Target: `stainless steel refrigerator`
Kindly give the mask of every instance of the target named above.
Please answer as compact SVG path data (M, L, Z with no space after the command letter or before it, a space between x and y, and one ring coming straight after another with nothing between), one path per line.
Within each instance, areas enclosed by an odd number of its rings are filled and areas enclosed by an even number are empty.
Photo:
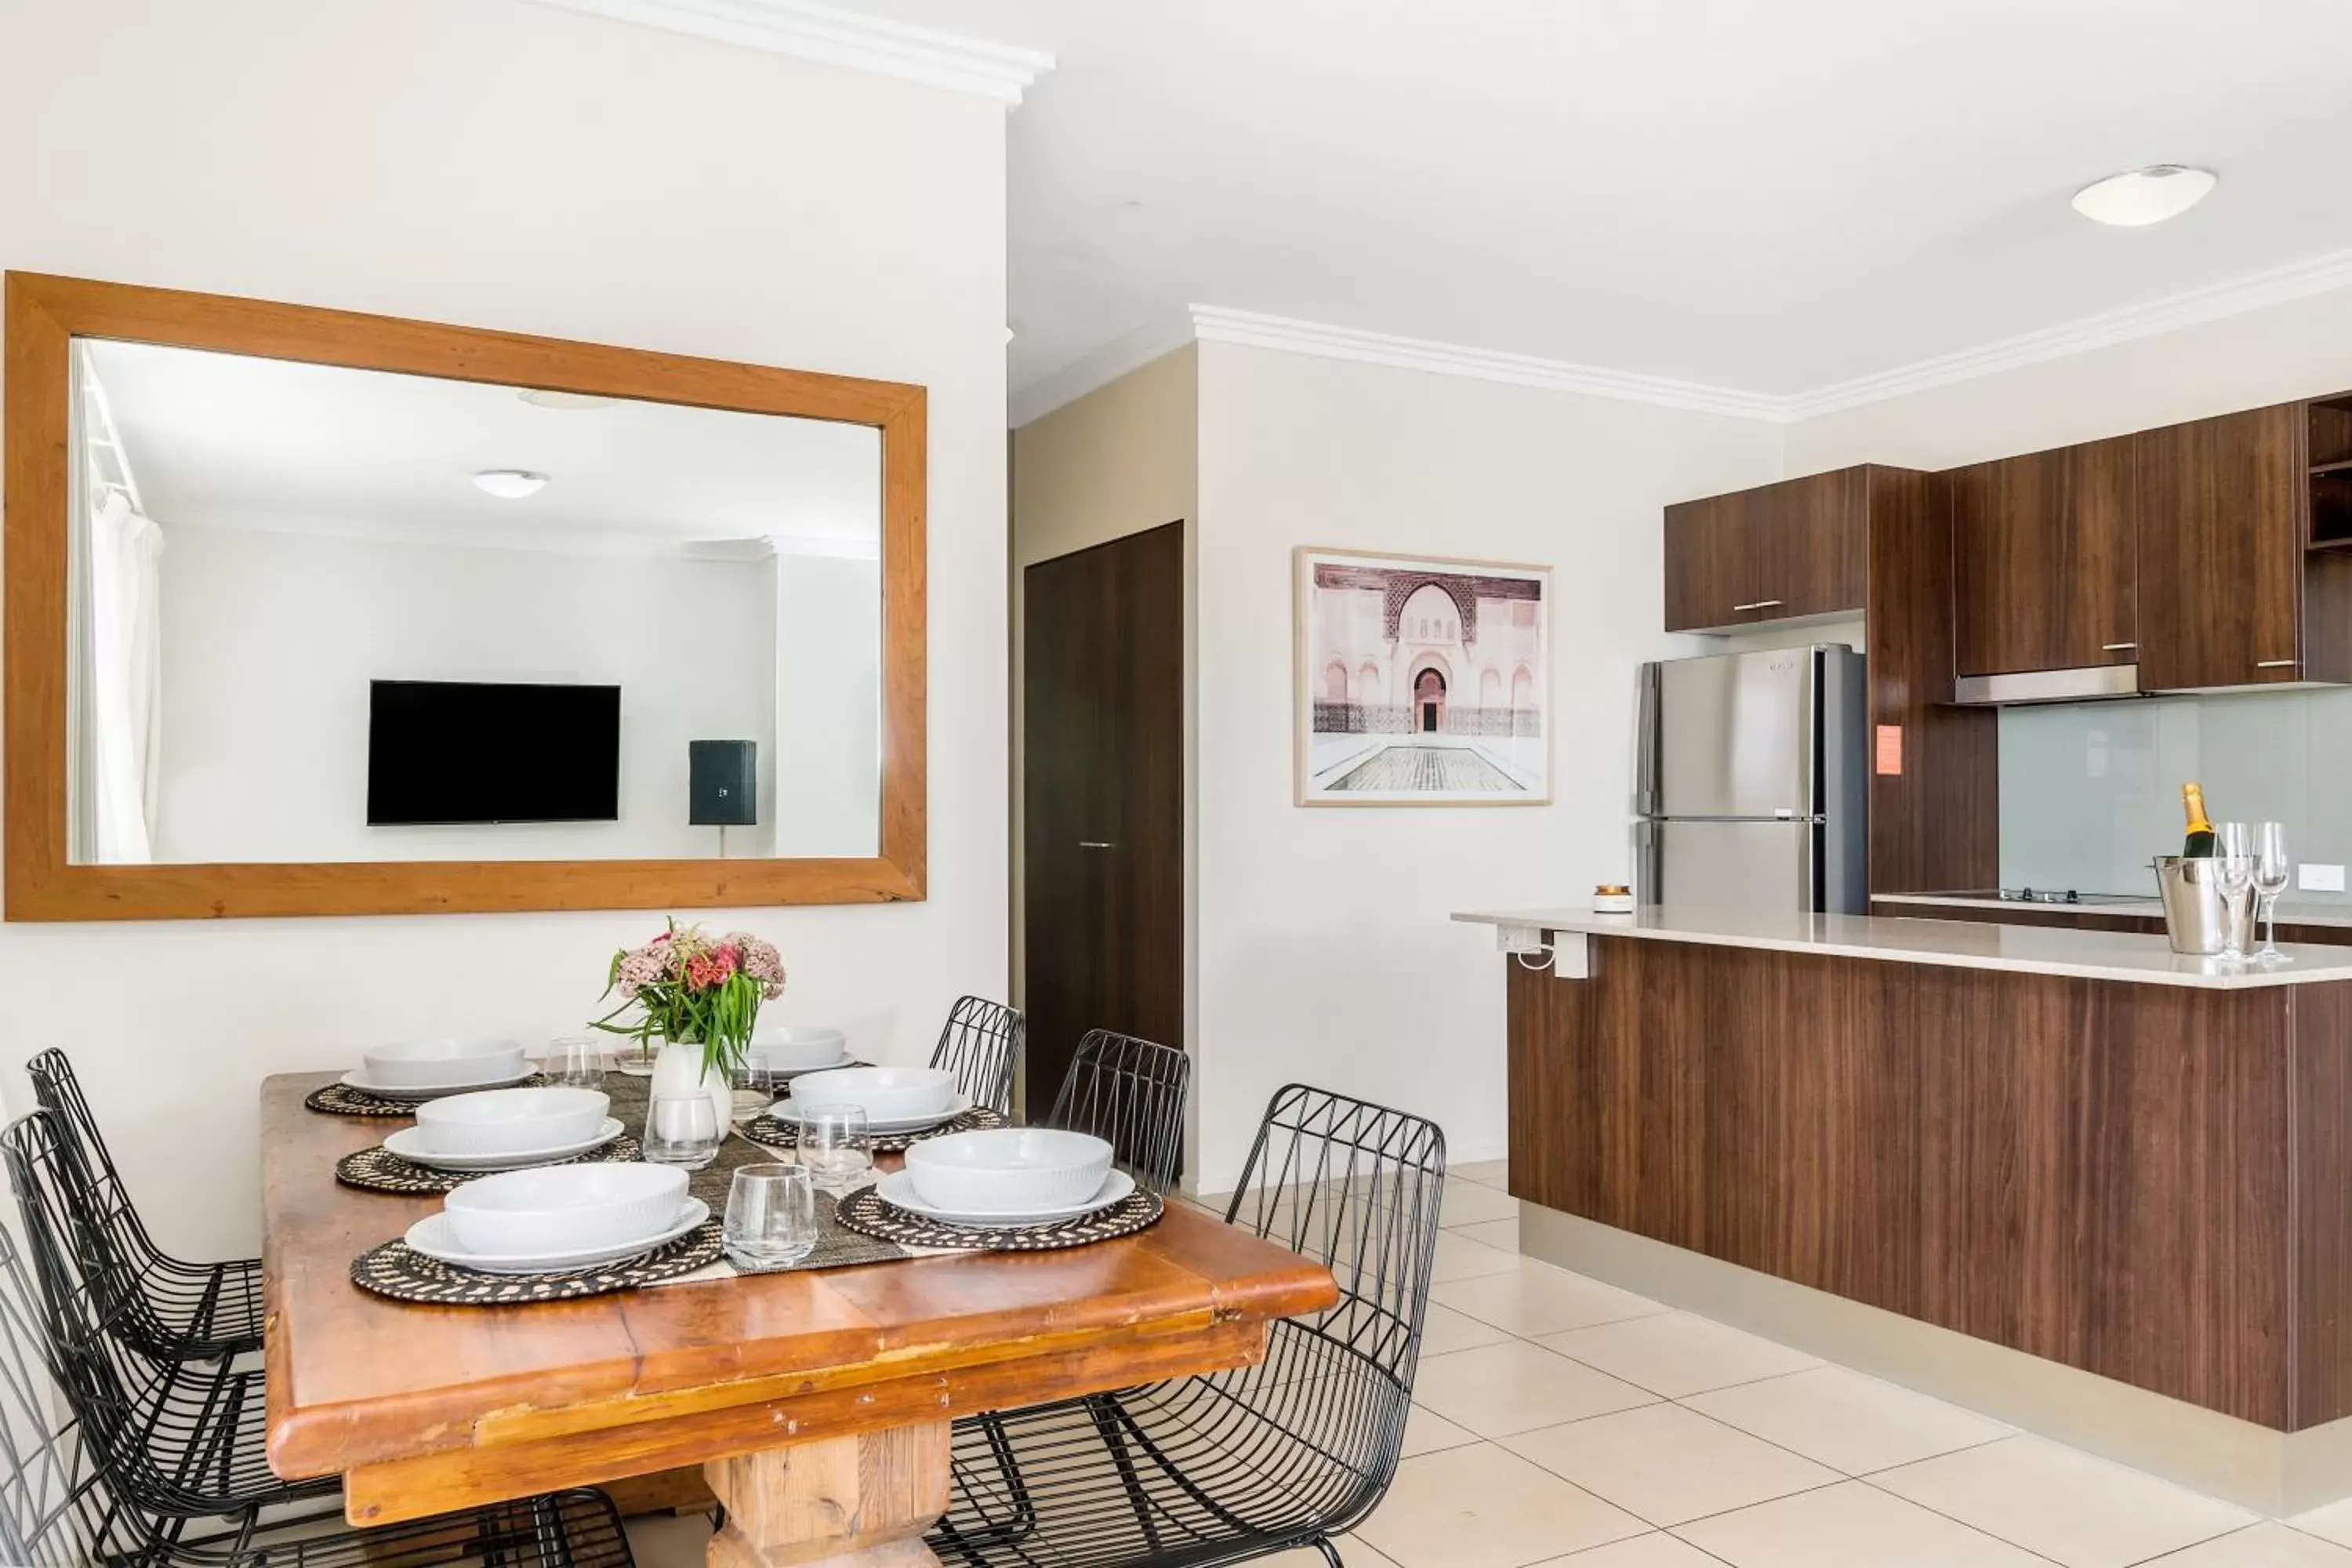
M1636 792L1636 895L1642 902L1866 914L1865 759L1866 689L1864 657L1840 644L1649 663L1641 668Z

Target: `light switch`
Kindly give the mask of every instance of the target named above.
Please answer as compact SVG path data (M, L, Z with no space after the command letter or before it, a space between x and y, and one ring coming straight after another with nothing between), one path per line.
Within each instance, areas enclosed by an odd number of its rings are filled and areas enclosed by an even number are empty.
M2317 864L2305 863L2298 867L2298 887L2301 890L2342 892L2346 890L2346 870L2343 865Z

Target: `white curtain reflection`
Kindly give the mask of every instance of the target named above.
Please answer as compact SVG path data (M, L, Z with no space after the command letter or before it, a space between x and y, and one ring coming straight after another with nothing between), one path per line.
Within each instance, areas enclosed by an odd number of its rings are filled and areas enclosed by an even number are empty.
M162 531L119 489L110 489L91 515L88 555L89 592L89 755L94 775L91 799L96 859L109 863L145 863L152 860L160 746L160 559L164 544Z

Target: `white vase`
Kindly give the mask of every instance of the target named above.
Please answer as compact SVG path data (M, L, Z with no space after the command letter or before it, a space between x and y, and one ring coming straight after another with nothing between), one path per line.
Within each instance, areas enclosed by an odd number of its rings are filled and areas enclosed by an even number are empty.
M693 1092L698 1086L710 1098L722 1139L732 1123L732 1087L726 1075L705 1072L703 1046L698 1043L664 1042L656 1054L648 1092L654 1096L677 1096Z

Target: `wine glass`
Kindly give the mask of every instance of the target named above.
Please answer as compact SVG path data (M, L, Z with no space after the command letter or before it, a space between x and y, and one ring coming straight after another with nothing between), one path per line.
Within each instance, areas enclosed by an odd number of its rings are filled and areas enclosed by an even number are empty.
M697 1171L709 1166L716 1158L721 1135L718 1112L709 1094L698 1087L686 1093L653 1093L648 1106L643 1144L645 1160Z
M800 1163L809 1171L817 1185L837 1195L856 1185L872 1166L868 1118L863 1107L853 1105L835 1105L803 1110L799 1118L798 1141Z
M798 1263L814 1249L818 1237L814 1184L809 1170L782 1163L753 1163L738 1168L732 1174L723 1225L723 1242L729 1257L739 1268L754 1272Z
M551 1040L546 1064L547 1074L556 1082L563 1086L600 1090L604 1088L606 1071L602 1043L591 1037L572 1037Z
M2254 870L2251 833L2243 822L2230 822L2218 825L2215 870L2224 906L2224 948L2221 957L2225 965L2242 965L2246 958L2241 938L2242 921L2248 916Z
M2292 963L2294 959L2278 949L2275 938L2275 906L2278 897L2286 889L2293 872L2282 822L2265 821L2258 825L2253 849L2253 889L2262 901L2262 913L2266 925L2264 944L2254 956L2266 966Z

